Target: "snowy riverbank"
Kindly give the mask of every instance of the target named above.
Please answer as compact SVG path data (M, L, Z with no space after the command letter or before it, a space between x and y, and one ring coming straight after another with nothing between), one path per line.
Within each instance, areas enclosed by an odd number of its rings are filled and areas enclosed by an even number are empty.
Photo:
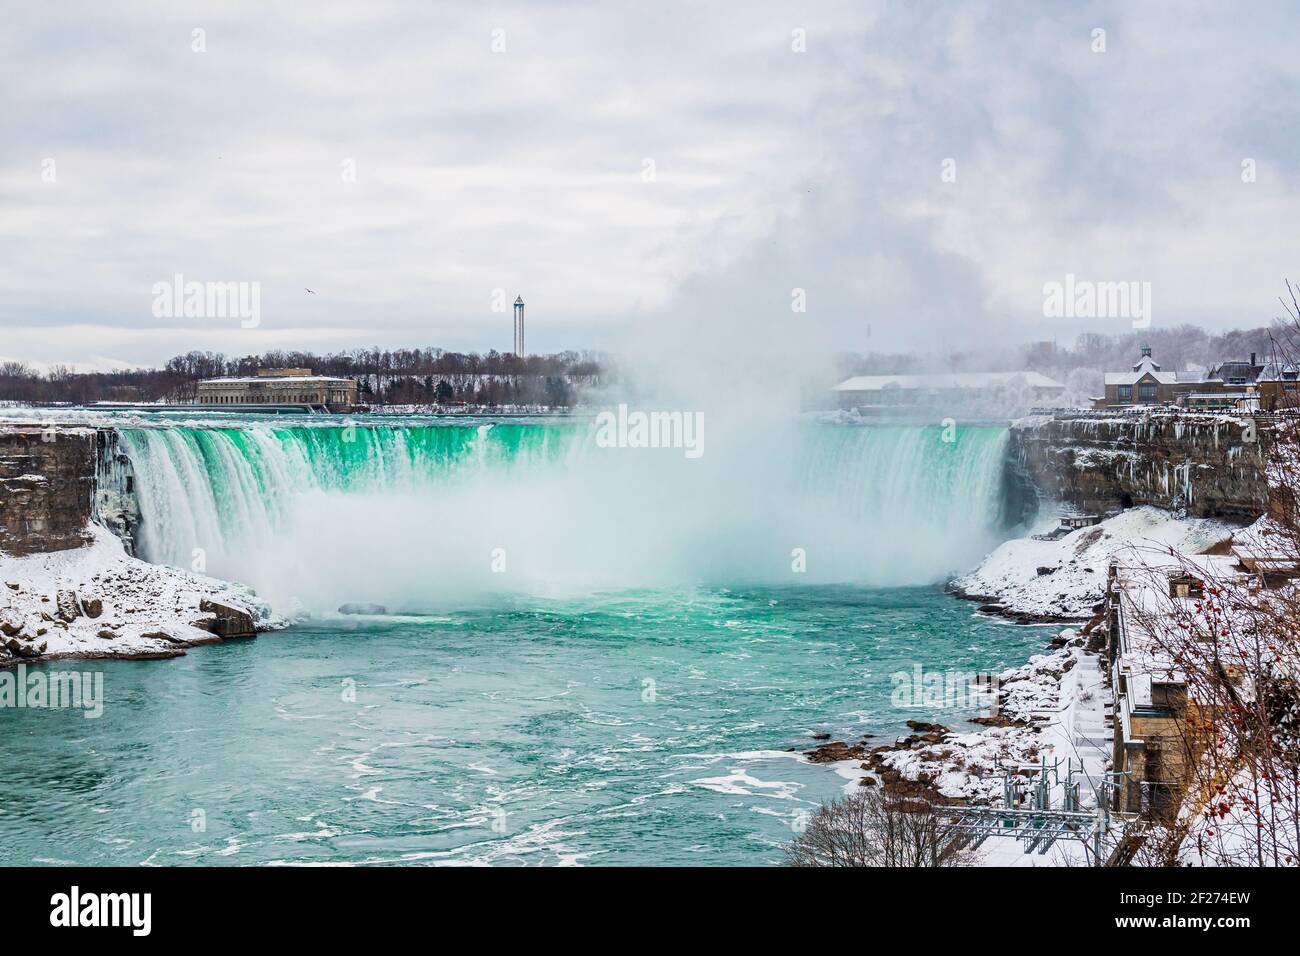
M91 525L92 541L84 547L19 557L0 553L0 667L65 658L156 658L182 655L186 647L241 637L286 625L245 588L201 575L149 563L127 555L120 540L102 528Z
M829 744L807 754L814 761L835 763L835 769L857 786L882 786L895 793L924 795L942 802L978 805L1001 804L1008 772L1026 788L1044 762L1059 769L1049 777L1054 807L1061 804L1063 783L1072 769L1078 782L1081 810L1095 806L1094 787L1100 785L1110 761L1113 733L1110 692L1100 651L1094 606L1104 599L1108 564L1113 556L1130 549L1150 554L1222 552L1236 535L1244 540L1248 530L1216 519L1181 518L1152 507L1138 507L1051 541L1024 537L1003 543L974 570L956 580L952 590L985 603L982 609L1026 621L1079 621L1083 627L1062 629L1046 651L996 675L996 708L972 721L965 707L960 725L946 717L942 702L908 724L913 732L885 746L869 748L861 744L846 752L843 744ZM1014 840L993 839L984 847L985 863L1001 865L1053 863L1083 852L1077 845L1058 848L1055 858L1027 858Z
M1027 622L1082 622L1092 617L1092 608L1104 596L1107 567L1114 554L1129 547L1161 553L1199 554L1224 545L1241 526L1209 518L1181 518L1156 507L1144 506L1126 510L1091 527L1081 528L1053 541L1023 537L1004 542L972 571L955 579L950 586L954 593L983 603L982 609ZM1035 530L1040 532L1051 530L1054 520Z

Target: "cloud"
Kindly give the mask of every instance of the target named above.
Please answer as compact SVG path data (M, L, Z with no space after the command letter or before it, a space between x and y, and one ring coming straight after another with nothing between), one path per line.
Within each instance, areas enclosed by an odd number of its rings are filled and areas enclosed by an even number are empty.
M1282 3L1240 11L1107 3L1065 9L1026 4L800 4L607 6L498 4L489 9L440 9L424 3L320 4L300 9L241 3L25 6L12 11L0 48L0 352L41 362L156 362L191 347L244 353L279 347L340 348L368 345L509 348L510 313L491 310L496 289L528 300L532 347L685 348L712 355L744 348L774 362L813 361L838 348L956 348L990 339L1071 336L1080 328L1042 317L1042 285L1072 272L1081 277L1152 282L1156 324L1195 321L1217 327L1265 322L1284 275L1297 204L1294 140L1298 68L1286 41L1296 16ZM157 320L150 311L152 285L179 273L201 280L261 282L263 323L252 331L231 320ZM806 290L808 312L791 313L792 289ZM1256 160L1257 181L1241 182L1242 159ZM1093 29L1106 29L1106 52L1093 53ZM793 30L806 31L806 53L792 50ZM944 159L955 160L956 182L940 178ZM205 52L193 52L193 30L203 29Z

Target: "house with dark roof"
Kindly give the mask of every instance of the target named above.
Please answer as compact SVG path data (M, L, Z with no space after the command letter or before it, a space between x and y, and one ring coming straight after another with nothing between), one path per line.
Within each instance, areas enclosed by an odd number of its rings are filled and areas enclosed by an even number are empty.
M1143 346L1138 361L1127 371L1105 373L1105 396L1097 402L1098 407L1108 407L1173 403L1180 395L1190 391L1202 382L1200 373L1166 371L1153 359L1151 346Z
M1260 408L1266 411L1272 411L1282 408L1300 406L1300 368L1289 362L1270 362L1263 365L1255 380L1256 391Z
M1296 391L1295 367L1259 364L1255 352L1250 355L1249 361L1234 360L1224 361L1205 371L1167 372L1154 360L1150 346L1143 346L1138 362L1129 371L1105 373L1105 397L1093 400L1097 408L1168 404L1203 409L1253 410L1266 405L1263 399L1264 389L1270 396ZM1290 368L1291 379L1281 378Z

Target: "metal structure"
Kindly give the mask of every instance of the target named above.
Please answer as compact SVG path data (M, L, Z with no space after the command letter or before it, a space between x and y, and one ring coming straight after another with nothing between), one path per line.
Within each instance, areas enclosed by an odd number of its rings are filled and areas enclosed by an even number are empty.
M1083 809L1080 797L1081 780L1089 779L1082 766L1070 759L1065 762L1066 777L1063 783L1060 773L1062 761L1058 758L1050 765L1044 757L1041 765L1017 769L1035 771L1032 779L1020 776L1010 768L1004 768L1002 806L951 808L952 830L965 836L971 848L977 848L991 837L1010 837L1024 843L1024 853L1045 854L1059 840L1071 840L1091 845L1093 862L1098 866L1103 863L1102 840L1112 830L1111 792L1124 774L1106 773L1094 788L1095 808ZM1061 808L1052 808L1053 786L1060 786L1063 794ZM1129 821L1120 820L1125 830Z
M519 358L523 358L525 354L525 305L521 296L517 296L513 306L514 346L514 353Z

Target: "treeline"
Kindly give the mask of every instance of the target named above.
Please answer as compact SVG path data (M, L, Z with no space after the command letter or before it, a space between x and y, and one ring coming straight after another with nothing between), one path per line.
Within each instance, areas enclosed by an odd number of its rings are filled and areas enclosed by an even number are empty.
M838 370L842 378L855 375L1032 370L1060 378L1075 373L1097 377L1103 372L1129 369L1136 361L1143 346L1151 346L1155 360L1166 370L1173 371L1210 367L1226 360L1248 360L1252 352L1262 362L1274 359L1278 341L1295 333L1284 324L1212 333L1193 325L1148 329L1114 334L1086 333L1078 335L1072 344L1046 340L1000 348L928 353L924 356L908 353L847 354L840 358Z
M171 359L164 369L193 379L255 375L259 370L279 368L310 368L318 374L342 376L409 376L483 374L521 376L570 375L599 376L601 365L593 352L568 351L547 355L531 355L520 359L512 353L459 353L431 347L422 349L359 349L322 355L300 351L270 351L258 356L229 358L219 353L194 351Z
M183 379L168 371L155 369L143 369L102 372L78 372L63 366L54 366L47 372L39 372L20 362L9 361L0 363L0 401L27 403L65 403L82 404L97 401L150 401L163 399L185 384Z
M493 350L485 354L451 352L437 348L388 350L364 349L320 355L301 351L270 351L261 355L232 358L219 353L195 351L170 359L162 369L140 369L105 372L79 372L61 365L42 373L20 362L0 362L0 401L82 404L99 401L146 402L188 402L194 400L199 380L235 376L255 376L259 371L282 368L308 368L317 374L355 378L363 402L375 404L464 404L485 405L522 404L573 405L581 388L599 383L603 367L594 353L571 351L520 358Z
M1192 324L1164 328L1154 328L1112 335L1090 333L1080 334L1072 345L1060 346L1048 342L1034 343L1022 349L1022 367L1041 371L1087 369L1124 370L1134 365L1143 346L1150 346L1157 362L1166 370L1179 371L1191 368L1207 368L1225 361L1248 360L1252 352L1260 362L1273 360L1280 340L1291 334L1286 328L1276 325L1211 333Z

